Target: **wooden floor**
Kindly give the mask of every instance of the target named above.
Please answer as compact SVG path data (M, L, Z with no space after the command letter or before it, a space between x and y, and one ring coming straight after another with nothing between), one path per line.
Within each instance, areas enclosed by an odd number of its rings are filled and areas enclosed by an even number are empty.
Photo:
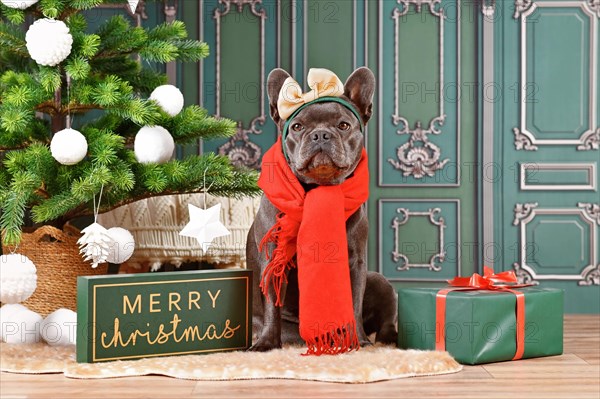
M504 398L508 399L525 398L600 398L600 315L571 315L565 317L565 353L561 356L475 366L466 366L462 372L444 376L411 378L360 385L279 380L263 380L224 382L202 382L179 380L163 377L143 377L106 380L69 380L61 375L20 375L4 373L0 374L0 399L19 398L158 398L296 398L300 397L317 398L429 398Z

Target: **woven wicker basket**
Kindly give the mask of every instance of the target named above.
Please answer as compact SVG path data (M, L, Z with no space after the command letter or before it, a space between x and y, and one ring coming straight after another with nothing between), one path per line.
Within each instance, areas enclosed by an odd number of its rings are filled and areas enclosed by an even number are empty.
M30 233L23 232L21 242L16 252L27 256L35 265L37 269L37 289L31 297L22 304L28 308L45 316L60 308L66 308L76 311L77 277L84 275L98 275L107 273L107 264L101 264L94 270L89 263L84 262L79 252L77 241L81 234L79 230L67 224L62 230L49 226L43 226ZM3 247L3 253L10 253L9 248Z

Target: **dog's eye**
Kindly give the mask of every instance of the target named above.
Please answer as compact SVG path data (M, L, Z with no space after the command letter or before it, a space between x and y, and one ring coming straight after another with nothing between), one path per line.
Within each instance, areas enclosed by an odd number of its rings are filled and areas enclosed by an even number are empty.
M338 126L339 129L345 131L349 129L350 128L350 124L346 122L341 122Z
M292 126L292 130L297 131L295 132L299 132L303 130L303 126L299 123L294 123Z

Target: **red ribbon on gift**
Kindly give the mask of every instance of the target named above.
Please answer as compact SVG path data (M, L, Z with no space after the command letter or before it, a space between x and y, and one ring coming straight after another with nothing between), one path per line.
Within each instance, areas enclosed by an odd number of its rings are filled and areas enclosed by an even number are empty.
M513 271L507 271L495 274L490 267L484 266L484 276L475 273L470 277L456 277L448 282L452 287L439 290L436 296L436 350L445 351L445 332L446 298L448 293L454 291L482 290L512 292L516 297L516 352L512 360L517 360L522 358L524 352L525 324L525 297L523 293L512 289L530 286L533 284L518 284L518 281Z

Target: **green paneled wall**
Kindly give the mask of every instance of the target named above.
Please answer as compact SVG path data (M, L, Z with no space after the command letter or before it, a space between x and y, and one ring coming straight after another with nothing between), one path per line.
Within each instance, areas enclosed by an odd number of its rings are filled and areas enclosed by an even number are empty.
M598 21L590 18L582 0L568 10L568 17L560 7L543 6L530 15L529 33L524 40L531 49L526 55L526 82L521 82L519 20L513 17L515 1L496 2L495 34L495 78L500 97L494 98L494 160L483 159L482 142L485 123L482 112L491 92L481 85L485 55L494 49L482 47L483 18L480 1L468 0L417 1L373 0L264 0L251 3L239 0L204 0L179 3L178 16L184 19L194 36L209 42L212 55L201 64L180 66L178 80L188 103L199 102L210 111L239 121L239 134L230 141L212 141L183 149L179 152L221 151L241 165L258 168L260 155L275 141L277 132L268 115L266 93L259 94L257 85L275 66L285 68L303 85L308 67L331 68L343 81L358 66L367 65L374 71L378 82L373 117L364 133L371 173L369 268L380 271L398 285L438 284L458 272L465 276L481 269L483 254L492 252L480 245L484 225L492 224L497 255L491 260L496 270L510 270L519 257L519 226L513 225L515 204L540 202L540 208L577 207L577 202L598 203L597 180L594 189L569 188L556 195L542 186L563 186L566 182L582 187L598 176L598 151L579 151L573 146L542 146L543 151L515 151L513 128L520 127L521 102L526 110L525 124L540 139L564 138L577 139L588 128L577 121L589 122L590 112L600 113L600 100L590 104L593 82L589 67L592 48L599 55ZM428 216L416 216L400 227L397 241L392 224L400 207L417 214L440 208L434 220L444 219L445 256L436 267L404 267L402 258L394 257L394 249L424 248L410 255L410 264L425 264L440 241L439 230ZM526 230L525 237L549 245L547 253L535 255L531 262L575 268L572 253L558 263L560 236L551 242L552 228L561 220L548 216L537 232ZM594 311L594 306L574 306L579 298L598 298L598 286L583 287L574 282L555 280L552 286L570 287L566 297L569 311ZM482 189L487 184L494 186L494 212L482 213ZM520 190L520 172L528 163L547 164L547 169L526 169L525 185L542 187ZM571 214L565 233L577 245L575 219ZM553 170L553 162L584 166ZM585 248L594 249L583 221ZM522 83L524 96L536 101L521 101ZM217 61L217 41L221 48Z
M498 252L495 262L496 270L516 270L522 279L545 286L565 289L565 311L571 313L600 312L600 204L598 168L600 156L597 144L600 138L598 98L593 82L598 80L598 64L599 18L586 1L562 2L538 2L515 9L515 3L498 1L498 14L506 17L497 19L494 29L495 84L504 89L504 95L494 103L494 159L490 161L497 166L497 178L493 180L495 208L493 222L495 242Z

